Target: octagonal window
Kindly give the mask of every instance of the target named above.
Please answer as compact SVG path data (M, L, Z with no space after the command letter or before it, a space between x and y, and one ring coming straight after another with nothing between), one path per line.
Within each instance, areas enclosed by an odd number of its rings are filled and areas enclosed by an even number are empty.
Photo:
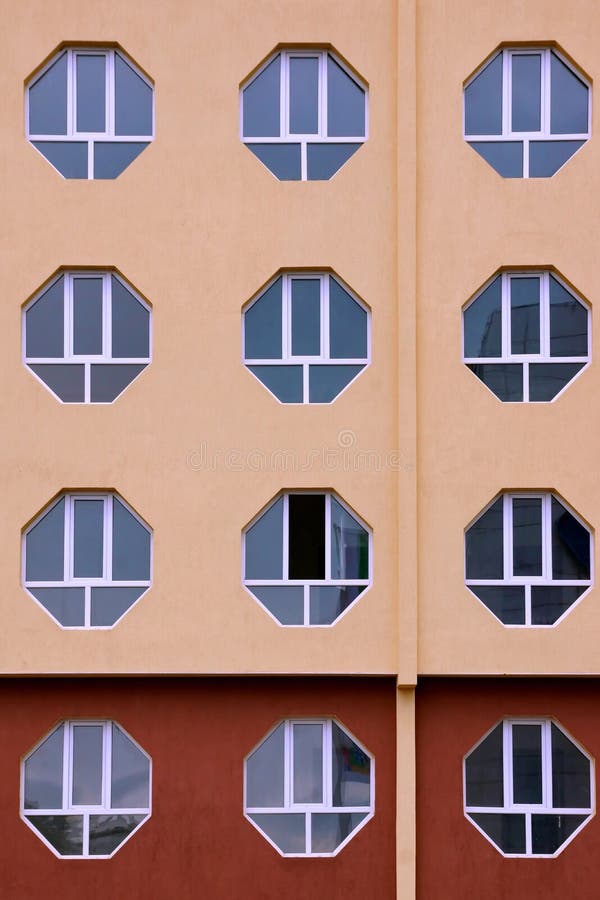
M69 493L62 494L43 510L26 529L23 539L23 585L40 606L63 628L108 628L114 626L151 586L152 533L148 526L117 493Z
M243 348L244 362L249 371L282 403L330 403L356 379L370 361L370 313L365 304L336 277L327 273L285 273L276 277L243 310Z
M472 593L506 626L551 626L560 621L587 592L591 585L592 536L587 527L571 509L553 493L505 493L495 498L467 529L465 535L466 583Z
M63 403L111 403L131 384L151 361L151 313L148 305L128 283L114 272L90 271L63 271L40 290L23 309L23 350L25 366Z
M151 81L121 49L71 47L62 49L28 80L26 88L26 126L28 140L64 178L86 179L113 179L122 173L154 138L154 90Z
M554 400L589 363L591 354L590 310L587 304L555 273L548 270L540 272L506 271L496 275L476 295L463 310L463 359L470 370L503 402L548 402Z
M23 758L21 773L21 817L47 847L57 856L63 858L108 858L114 855L149 817L151 798L151 760L136 742L114 721L63 721Z
M241 90L241 138L251 152L280 180L329 180L366 141L368 124L366 85L338 56L328 50L293 50L280 50L269 58L243 84Z
M549 719L505 719L489 731L464 758L464 807L466 816L500 853L506 856L525 856L550 857L557 856L585 825L592 816L595 800L594 765L586 751L557 723Z
M334 719L302 719L281 721L246 758L244 766L244 815L282 856L332 856L337 854L374 814L374 760L367 750Z
M371 582L371 533L366 524L333 492L285 492L271 502L246 528L243 535L243 558L244 584L250 593L281 626L319 626L330 625L337 621L365 591Z
M591 127L590 85L584 75L555 48L502 48L485 62L466 83L464 89L464 138L501 176L510 178L549 177L555 174L590 137Z

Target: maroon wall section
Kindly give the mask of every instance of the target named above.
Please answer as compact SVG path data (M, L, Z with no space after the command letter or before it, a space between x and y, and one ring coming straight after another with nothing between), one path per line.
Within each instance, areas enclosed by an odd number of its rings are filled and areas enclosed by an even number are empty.
M420 683L417 692L417 900L580 900L597 900L600 896L600 817L595 817L556 859L506 859L468 822L463 813L462 758L494 723L507 716L555 717L597 760L600 756L600 683L596 681L572 680L511 680L426 680Z
M0 682L1 740L0 749L0 898L8 900L142 900L268 900L272 898L296 900L392 900L395 896L395 688L394 679L248 678L220 679L7 680ZM58 720L71 717L115 718L153 758L153 816L111 860L62 860L55 857L19 818L19 760ZM279 718L308 715L337 717L363 742L376 758L376 815L335 858L283 859L242 816L243 758Z

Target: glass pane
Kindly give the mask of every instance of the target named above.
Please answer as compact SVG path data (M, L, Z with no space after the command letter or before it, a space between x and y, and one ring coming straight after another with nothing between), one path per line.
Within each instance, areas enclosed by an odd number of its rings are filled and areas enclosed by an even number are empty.
M465 111L465 135L500 135L502 131L502 54L500 52L468 86L464 91Z
M485 832L501 851L507 854L524 854L526 850L525 825L525 815L505 813L470 813L469 817Z
M523 142L477 142L469 141L470 146L495 169L497 173L503 177L510 178L523 177Z
M336 279L329 277L329 314L330 354L331 358L348 359L365 359L367 355L367 313L342 287Z
M102 297L103 291L103 278L73 278L73 351L75 355L100 355L103 351L103 343L102 339L103 309Z
M513 797L514 803L533 804L542 804L542 733L540 725L520 724L512 724L513 775Z
M499 497L493 504L467 531L465 536L466 550L466 579L500 579L504 577L503 564L503 498Z
M74 806L102 805L102 770L103 748L103 725L75 725L72 730L73 736L72 785L73 794L72 801Z
M106 84L105 67L107 58L103 55L78 55L76 57L76 93L76 131L85 133L105 131Z
M564 733L551 723L552 749L552 806L559 809L570 808L589 808L591 804L591 774L590 761Z
M280 276L244 314L244 351L246 359L281 359L282 355L282 280Z
M366 813L319 813L312 814L311 827L311 853L333 853L336 849L358 826L366 817Z
M30 364L29 368L41 379L59 399L66 403L83 403L85 399L85 371L83 365L64 364L36 365Z
M332 726L332 789L333 807L369 806L371 801L370 783L371 769L369 756L334 722Z
M318 134L319 59L315 57L292 57L289 62L289 130L291 134Z
M539 131L541 126L541 58L540 54L522 55L512 55L512 130L519 132L530 132Z
M113 853L129 835L147 817L143 815L109 815L95 816L91 815L89 825L89 852L91 856L107 856Z
M90 366L90 398L92 403L112 403L146 367L146 364L100 364Z
M298 580L323 579L325 575L325 495L291 494L289 500L289 579Z
M532 141L529 146L530 157L529 172L530 177L551 177L567 162L576 151L582 147L585 141Z
M64 816L53 815L49 816L27 816L28 820L62 856L81 856L83 852L83 816Z
M26 760L24 767L24 806L25 810L40 809L61 809L63 804L63 764L64 726L60 725Z
M115 52L115 135L134 135L139 136L152 134L152 89L125 61L119 54Z
M537 854L554 854L570 836L586 819L586 815L532 815L532 853Z
M280 135L280 81L281 59L279 55L243 90L243 137L276 137Z
M63 498L50 509L43 517L26 535L26 581L63 581L64 575L64 512L65 502Z
M149 580L150 576L151 535L144 525L125 508L115 496L113 500L113 507L112 576L114 581L142 581Z
M103 530L104 500L76 500L74 504L74 562L73 571L74 577L80 577L99 578L103 576Z
M557 357L566 356L579 356L586 357L588 353L588 311L565 287L552 276L550 276L550 354Z
M550 402L555 398L583 367L583 363L537 363L529 365L529 398L531 402Z
M501 364L468 364L469 369L503 402L523 402L523 366L519 364Z
M119 176L141 153L149 144L145 142L94 142L94 179L113 179Z
M29 112L29 128L30 134L48 135L66 135L67 131L67 54L63 53L55 63L32 85L28 92Z
M124 808L145 808L149 806L150 768L150 762L146 755L113 723L111 727L112 739L111 807L115 809Z
M348 137L356 136L362 138L365 134L365 92L338 64L329 54L327 60L327 100L328 136L333 137L343 136Z
M247 144L248 149L269 169L274 176L280 180L301 180L301 159L300 144Z
M262 365L257 366L248 366L249 370L283 403L302 403L303 397L303 377L302 366L282 365L276 366Z
M365 589L365 586L310 586L310 625L330 625L350 606Z
M525 625L525 588L521 586L491 586L469 585L469 588L494 615L505 625Z
M304 590L302 586L281 585L277 586L260 586L252 585L251 592L282 625L304 625Z
M531 586L531 617L533 625L553 625L577 600L586 589L585 587L561 585L548 585L544 586Z
M62 276L47 289L44 293L27 311L25 315L26 339L26 357L31 358L61 358L64 354L64 277Z
M321 284L319 279L292 279L291 288L291 339L292 343L291 352L293 356L319 356L321 352L320 341L320 334Z
M272 733L252 754L248 759L246 766L246 807L251 808L284 807L284 726L282 722Z
M312 144L308 143L307 148L307 180L329 180L354 154L362 145L361 143L348 143L336 144L330 143Z
M113 587L99 588L93 587L91 591L91 607L90 624L94 627L109 627L115 624L121 617L140 597L148 589L144 587Z
M86 142L34 141L33 145L65 178L80 179L88 179L88 146Z
M319 724L294 724L293 729L293 803L323 803L323 726Z
M305 821L305 814L274 813L276 814L252 814L249 818L269 837L282 853L297 854L304 854L306 850Z
M470 305L464 312L463 318L464 326L464 358L500 358L502 354L502 281L501 276L497 276L491 283Z
M53 588L28 588L42 606L64 627L83 627L85 623L85 588L51 587Z
M511 328L511 354L536 354L540 352L540 282L538 277L526 278L510 278Z
M588 133L588 115L589 93L587 86L553 53L551 53L551 134L573 134Z
M331 504L331 575L332 579L367 579L369 575L369 540L367 531L332 497Z
M504 803L503 778L503 724L499 723L467 757L465 763L466 807L502 807Z
M513 514L513 575L518 576L537 576L542 574L542 498L513 498L512 502Z
M555 497L552 497L552 579L576 580L588 580L590 576L590 535L586 528L573 517Z
M117 358L147 358L149 354L149 329L150 313L116 277L111 276L112 312L112 357Z
M262 579L269 580L283 578L283 498L279 498L247 531L245 537L245 579Z
M331 403L340 393L365 367L361 365L309 365L309 403Z

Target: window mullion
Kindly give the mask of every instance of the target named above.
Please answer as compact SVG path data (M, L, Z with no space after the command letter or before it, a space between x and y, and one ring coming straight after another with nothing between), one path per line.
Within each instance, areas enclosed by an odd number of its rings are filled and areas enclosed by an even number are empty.
M292 722L288 720L284 726L284 804L286 808L290 808L293 804L293 739Z
M65 580L72 583L74 576L74 541L75 537L74 526L74 498L70 495L66 495L65 499L64 514L64 566Z
M332 720L330 719L323 722L323 794L322 799L323 805L327 808L332 808L333 804L333 749Z
M102 804L105 810L111 809L111 799L110 795L111 791L112 775L112 739L111 722L104 722L103 727L103 745L102 768Z
M329 276L325 274L320 276L321 286L321 356L323 360L330 360L330 307Z
M112 494L104 498L103 543L104 552L103 557L103 580L108 581L112 581L112 565L113 549L112 545L113 529L114 505L114 498Z
M512 808L514 804L513 797L513 787L512 744L512 723L504 719L503 724L503 772L504 794L504 808Z
M542 534L543 546L542 550L543 554L543 573L546 581L552 582L552 505L551 503L552 499L551 494L547 493L542 497Z
M551 49L546 49L541 51L541 131L543 136L550 136L551 122Z
M502 133L503 137L509 136L512 131L512 99L511 95L512 79L512 57L509 51L503 49L502 54L503 75L502 80L503 97L502 98Z
M71 725L68 721L64 723L63 742L63 769L62 802L62 809L66 811L71 808L72 788L72 779L71 774L72 768L71 763L72 755L71 751L72 731Z
M112 359L112 285L110 273L104 273L102 277L103 287L102 295L103 303L103 359L108 360Z
M503 272L501 276L502 337L502 358L507 359L511 357L511 339L510 278L507 272Z
M328 493L325 494L325 581L331 581L331 554L332 550L331 531L332 526L331 507L331 495Z
M553 798L552 795L552 762L551 739L551 723L545 720L542 724L542 796L543 806L547 809L552 809Z
M281 70L280 93L280 132L283 139L289 138L289 71L290 67L289 54L282 50L281 57Z
M286 361L290 360L292 353L292 336L291 325L292 321L291 308L292 281L291 276L287 274L283 276L282 289L282 359Z
M106 102L105 119L106 135L109 137L115 137L115 116L116 94L115 63L116 50L109 50L106 56Z
M74 50L68 48L67 53L67 137L73 137L76 132L76 54Z
M283 580L285 581L289 580L289 494L283 494L283 532L282 549L283 557L282 564Z
M319 138L323 139L328 136L327 117L327 94L328 90L327 67L327 52L322 52L319 57L319 77L318 92L319 114Z
M65 362L72 360L74 356L73 337L73 276L66 272L64 276L63 293L64 325L64 356Z
M503 544L504 558L503 563L505 580L511 580L513 576L513 557L512 506L512 495L506 493L503 497Z

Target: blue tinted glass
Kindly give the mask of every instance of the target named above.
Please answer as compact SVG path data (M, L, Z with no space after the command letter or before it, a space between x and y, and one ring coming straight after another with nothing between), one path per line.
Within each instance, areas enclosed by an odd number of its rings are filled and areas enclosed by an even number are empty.
M529 399L533 402L551 402L556 396L575 376L584 366L580 363L543 363L529 364Z
M305 813L291 814L287 812L281 814L259 813L253 813L249 817L273 842L283 853L306 854L305 819Z
M122 844L128 836L147 817L143 814L129 814L116 815L112 813L108 815L90 815L89 820L89 851L90 857L108 856Z
M502 285L501 276L497 276L494 280L464 312L463 318L464 324L464 358L493 358L502 356Z
M147 589L146 587L93 587L91 591L91 606L90 625L98 627L109 627L115 624L121 617L139 598Z
M90 366L90 398L92 403L112 403L132 381L146 368L145 364L118 365L104 364Z
M565 164L576 151L582 147L585 141L531 141L530 146L530 152L529 173L530 177L551 177Z
M552 357L571 356L587 356L588 350L588 313L584 306L561 284L554 277L550 276L550 353Z
M590 777L590 761L580 749L558 728L552 723L551 728L552 758L552 804L554 808L585 808L591 805Z
M151 536L148 530L114 497L113 504L112 576L114 581L143 581L150 579L150 558Z
M513 795L514 803L522 803L541 804L543 799L542 776L542 730L540 724L513 724L512 729L513 759Z
M53 588L28 588L44 608L64 627L83 627L85 623L85 588L51 587Z
M73 278L73 354L78 355L102 355L103 343L103 278Z
M467 531L465 536L466 550L466 579L500 579L504 577L503 558L503 498L499 497L493 504Z
M469 813L470 818L478 825L505 854L525 854L526 846L525 815L512 813Z
M468 368L503 402L523 402L523 366L519 364L500 364L469 364Z
M279 579L283 578L283 498L279 498L247 531L245 537L245 579L263 579L268 580Z
M62 275L27 311L25 316L26 332L26 356L32 358L59 358L63 356L64 350L64 279Z
M88 55L76 54L76 128L77 132L91 133L104 132L106 128L105 119L106 97L106 78L105 73L106 59L104 55Z
M343 580L367 579L369 575L369 540L367 531L332 497L331 504L331 578Z
M74 558L73 571L74 577L81 577L100 578L103 574L103 529L104 501L100 499L87 499L83 500L76 500L74 504Z
M367 813L316 813L312 815L311 832L311 850L312 854L323 853L333 853L338 846L355 830L366 817Z
M328 137L361 137L365 135L365 92L335 61L329 54L327 60L327 99Z
M465 771L466 805L477 807L502 807L504 803L503 776L503 727L501 723L492 730L467 757L465 761Z
M540 130L541 114L541 56L537 54L512 55L512 130L519 132L532 132Z
M83 816L41 815L30 815L25 818L34 826L57 851L62 856L81 856L83 852Z
M588 132L588 115L589 93L587 86L552 52L551 57L551 125L550 129L552 134L579 134Z
M249 757L246 764L246 806L250 808L263 808L284 807L285 735L285 726L282 722L260 745Z
M32 141L33 145L65 178L82 179L88 179L88 146L86 142Z
M82 403L85 399L85 374L83 365L65 364L42 365L30 365L29 367L64 403Z
M470 146L502 176L508 178L523 177L523 142L479 142L469 141Z
M282 403L303 403L303 377L302 366L281 365L277 366L260 365L247 367Z
M111 807L118 809L130 808L137 809L147 807L149 803L150 761L142 751L113 723L111 727L112 739L111 780Z
M280 82L281 60L279 54L243 91L243 137L276 137L280 135Z
M511 353L516 354L536 354L540 352L540 281L538 277L510 278L511 330Z
M111 275L112 309L112 358L144 358L149 356L149 312L118 279Z
M525 625L525 588L521 586L493 586L469 585L469 588L494 615L505 625Z
M94 142L94 179L112 179L118 177L143 150L147 147L149 143L133 142L122 143L112 142Z
M528 498L513 498L512 504L513 510L513 574L517 576L538 576L542 574L542 503L541 498L526 497Z
M587 530L556 498L552 496L552 578L558 580L588 580L590 576L590 536Z
M586 819L587 815L570 815L532 814L532 854L554 854Z
M329 276L329 314L330 358L353 359L364 359L367 355L367 312L346 292L335 278Z
M152 89L125 61L117 52L115 58L115 135L152 135Z
M50 135L64 135L67 131L67 54L63 53L59 58L31 87L28 92L29 106L29 130L31 134Z
M502 133L502 54L500 52L468 86L464 91L465 111L465 135L498 135Z
M345 143L341 144L324 143L320 144L307 144L307 180L329 180L363 144L357 143Z
M49 510L37 524L26 535L26 581L62 581L64 577L64 512L65 502L63 498Z
M583 586L559 585L549 585L537 586L533 585L531 589L531 617L532 625L553 625L576 601L587 588Z
M365 590L364 586L310 586L310 625L328 625L333 623L353 602Z
M316 134L318 130L319 59L315 57L292 57L289 62L289 117L290 121L289 130L290 134Z
M246 359L281 359L282 355L282 280L280 276L244 314L244 351Z
M280 180L301 180L301 153L299 144L247 144L248 149L271 171L274 176Z
M347 385L361 372L364 366L358 365L309 365L309 403L331 403Z
M28 756L24 765L24 809L62 809L64 733L64 726L61 725L46 738L41 745Z
M277 586L259 586L253 585L250 590L256 597L282 625L304 625L304 590L302 586L281 585Z
M319 279L292 279L291 286L291 315L292 319L291 334L292 347L290 352L295 356L320 356L320 310L321 284Z

